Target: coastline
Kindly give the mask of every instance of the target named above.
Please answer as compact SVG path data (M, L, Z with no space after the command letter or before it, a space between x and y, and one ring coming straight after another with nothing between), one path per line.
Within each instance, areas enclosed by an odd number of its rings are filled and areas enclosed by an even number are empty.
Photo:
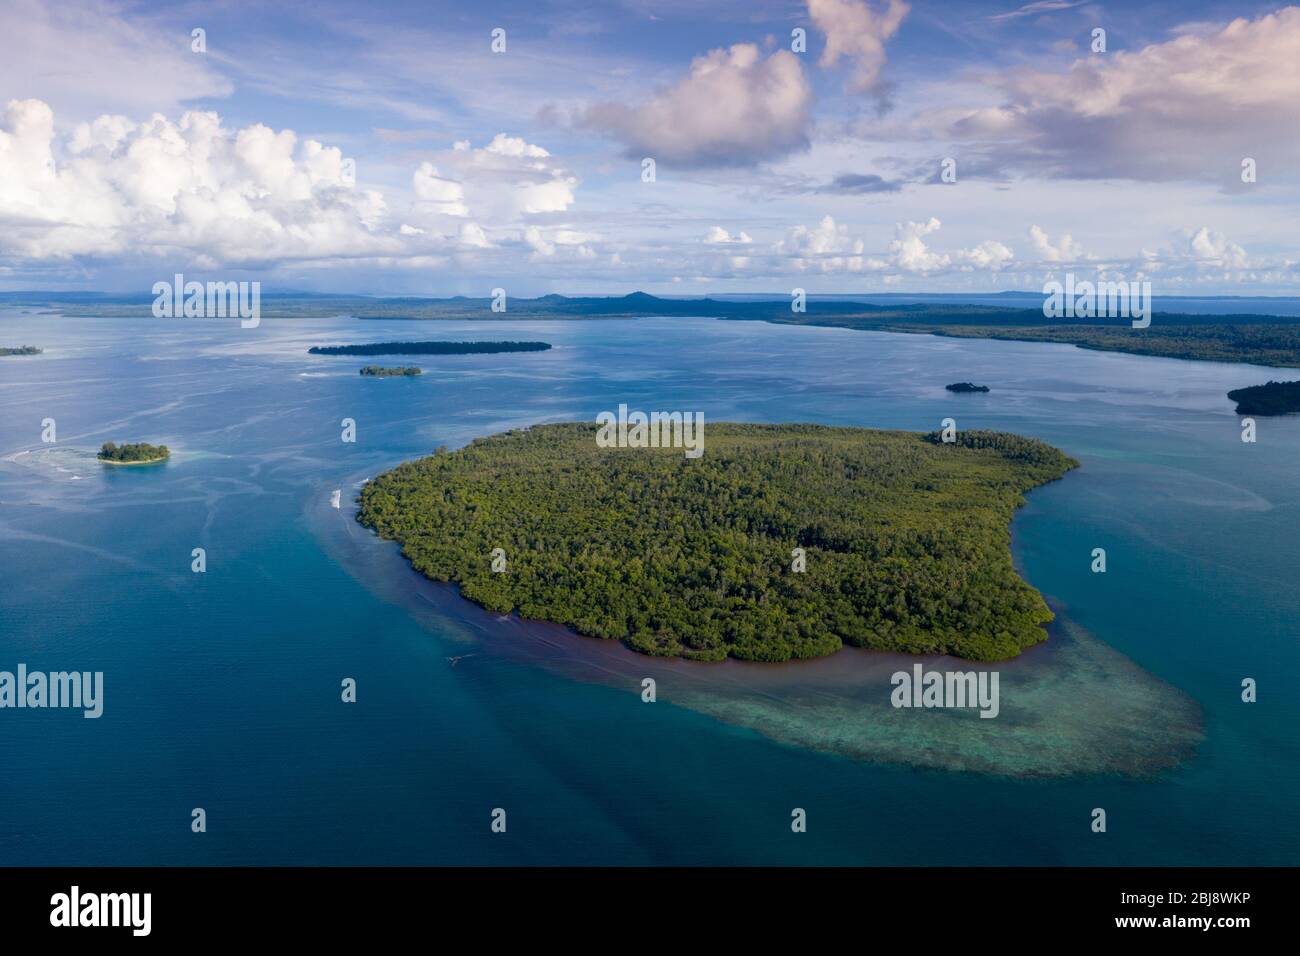
M96 460L105 465L124 466L137 466L150 465L165 462L170 460L170 456L138 461L117 461L101 458L96 455Z
M560 624L492 613L460 595L456 585L429 580L412 567L396 542L382 539L356 521L356 503L335 511L323 495L314 495L305 508L308 527L326 554L377 598L404 608L440 647L449 667L472 669L504 662L540 668L560 679L598 684L639 696L644 678L655 679L659 704L683 707L787 746L870 763L1028 779L1107 775L1146 780L1175 770L1195 754L1204 736L1199 704L1069 620L1055 602L1047 639L1010 660L989 665L934 655L912 655L845 646L832 655L772 664L732 659L707 662L642 655L618 641L587 637ZM891 674L917 665L942 670L997 669L1002 680L1002 713L997 720L982 720L971 710L896 710L889 703ZM353 475L347 486L354 492L369 475Z

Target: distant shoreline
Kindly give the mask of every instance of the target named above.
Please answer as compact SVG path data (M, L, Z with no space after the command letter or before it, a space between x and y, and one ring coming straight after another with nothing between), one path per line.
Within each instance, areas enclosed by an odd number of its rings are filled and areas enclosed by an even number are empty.
M1149 329L1098 319L1082 325L1044 316L1042 308L1031 307L1014 296L996 305L956 300L882 303L872 295L850 298L810 295L798 313L791 299L739 299L734 297L668 298L637 292L622 296L567 296L556 294L510 300L508 310L493 310L494 301L486 298L377 298L366 296L282 296L266 304L265 318L341 318L396 321L448 320L465 322L658 318L703 318L845 328L859 330L1071 344L1082 348L1168 358L1250 364L1276 368L1300 367L1300 315L1246 312L1229 314L1169 311L1165 303L1176 308L1180 299L1168 297L1155 305ZM78 317L140 317L144 306L120 299L61 300L58 295L32 294L21 301L53 307ZM407 349L378 351L375 345L324 346L312 349L313 354L467 354L472 351L524 351L549 347L544 342L516 348L468 349L448 348L444 346L426 353ZM1243 308L1259 307L1260 297L1243 299Z

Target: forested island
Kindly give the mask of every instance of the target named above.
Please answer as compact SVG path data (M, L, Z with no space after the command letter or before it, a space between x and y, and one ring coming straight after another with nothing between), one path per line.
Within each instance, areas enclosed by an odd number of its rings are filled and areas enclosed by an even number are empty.
M1039 594L1016 575L1009 550L1009 522L1025 491L1062 476L1078 463L1044 442L1001 433L970 430L947 444L936 434L798 425L709 424L704 457L687 460L677 448L599 448L594 424L576 422L511 431L399 466L364 485L357 520L399 544L415 570L434 580L458 584L464 596L495 612L558 622L588 636L620 640L641 653L713 661L728 657L771 662L831 654L843 645L990 660L1008 659L1044 639L1052 614ZM507 569L493 572L493 550L501 548Z
M42 354L43 350L40 348L32 346L23 346L19 347L0 347L0 356L25 356Z
M962 382L945 385L946 390L956 393L986 393L990 391L989 387L978 385L968 382Z
M166 445L154 445L146 443L131 443L118 445L110 441L103 444L97 457L103 462L113 464L148 464L169 459L170 451Z
M1237 403L1235 411L1239 414L1256 415L1279 415L1300 412L1300 381L1286 382L1269 381L1267 384L1236 389L1228 392L1227 397Z
M418 376L422 374L422 369L414 366L400 367L387 367L372 365L361 367L360 372L361 376L382 377Z
M310 347L308 353L324 355L364 355L409 354L448 355L544 351L552 347L549 343L533 341L426 341L422 342L393 342Z

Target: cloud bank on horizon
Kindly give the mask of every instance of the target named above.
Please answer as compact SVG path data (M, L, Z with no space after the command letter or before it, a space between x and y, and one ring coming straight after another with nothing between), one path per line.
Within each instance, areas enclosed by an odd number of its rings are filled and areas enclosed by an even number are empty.
M768 0L485 3L330 5L275 10L239 2L201 13L189 5L12 0L0 14L11 55L0 65L0 288L140 290L172 272L261 279L268 288L425 294L588 292L778 292L985 291L1036 287L1066 269L1092 277L1151 281L1160 294L1300 294L1300 245L1291 226L1300 203L1300 6L1155 2L1132 9L1069 0L1010 3L991 0Z

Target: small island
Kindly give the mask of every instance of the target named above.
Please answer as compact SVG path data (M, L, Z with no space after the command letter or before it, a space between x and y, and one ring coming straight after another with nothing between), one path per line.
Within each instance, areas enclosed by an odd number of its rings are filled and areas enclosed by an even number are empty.
M323 355L375 355L398 354L449 355L544 351L552 347L550 343L534 341L426 341L422 342L392 342L310 347L308 353Z
M947 654L984 661L1009 659L1046 638L1045 625L1054 618L1041 595L1018 576L1012 562L1008 524L1027 491L1063 476L1078 463L1045 442L997 432L968 430L945 444L940 435L794 424L709 424L702 458L686 459L679 448L598 448L596 424L571 422L510 431L398 466L368 482L361 491L358 521L399 544L415 570L433 580L457 584L463 596L494 612L561 623L586 636L617 640L642 653L714 662L728 658L770 662L832 654L845 645L917 654ZM493 555L505 558L504 571L493 572Z
M0 347L0 356L22 356L42 354L43 350L40 348L32 346L23 346L19 347Z
M1236 389L1228 392L1227 397L1237 403L1235 411L1239 414L1270 416L1300 412L1300 381L1288 382L1269 381L1267 384Z
M361 376L376 377L388 377L417 376L422 374L422 369L414 366L400 367L387 367L372 365L361 367L360 372Z
M97 457L101 461L107 464L134 465L150 464L166 460L171 456L167 446L144 443L133 443L118 445L111 441L104 443Z
M962 382L945 385L946 390L957 393L986 393L990 391L989 386L976 385L969 382Z

